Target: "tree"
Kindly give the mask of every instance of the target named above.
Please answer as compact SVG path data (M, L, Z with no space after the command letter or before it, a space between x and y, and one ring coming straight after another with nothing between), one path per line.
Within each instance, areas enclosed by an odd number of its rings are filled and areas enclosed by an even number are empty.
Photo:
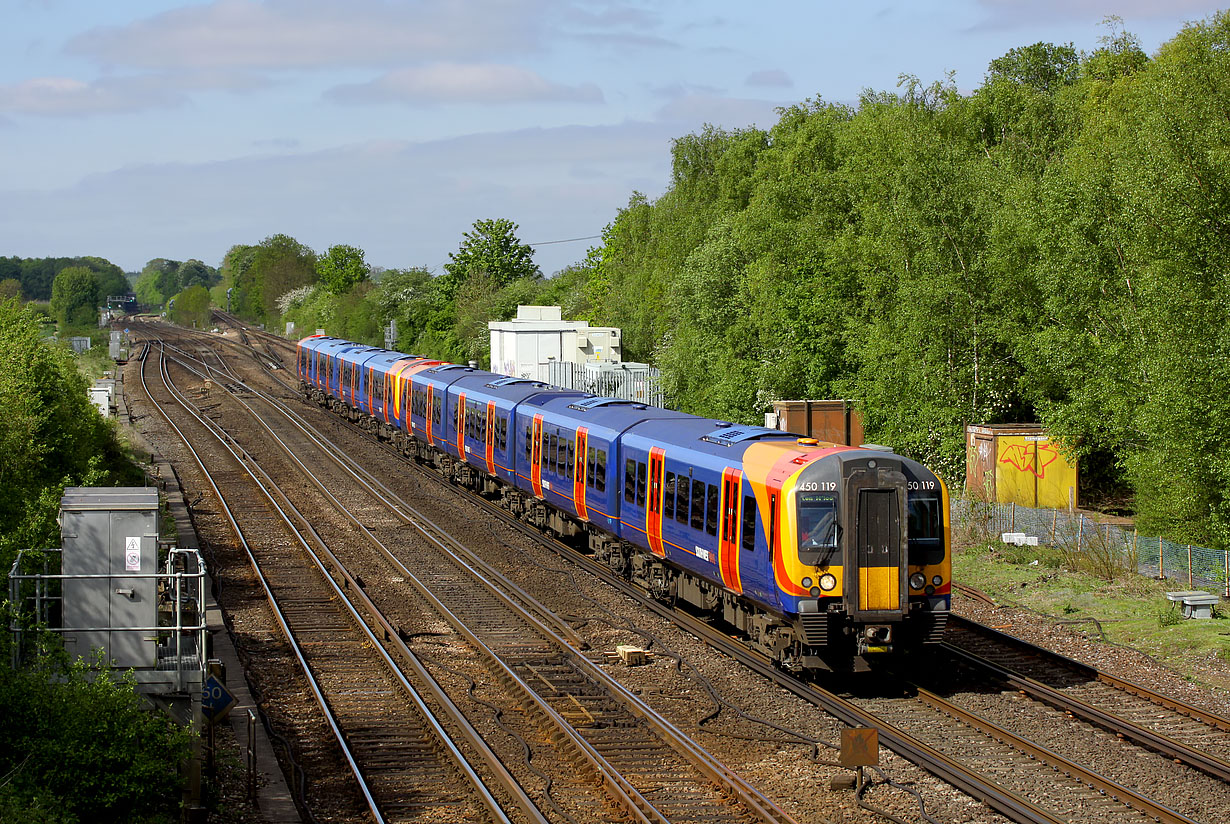
M157 258L149 260L141 271L134 288L139 302L153 306L160 306L180 289L178 272L181 262L162 258Z
M51 303L50 307L53 317L64 327L85 327L94 323L99 302L98 285L93 272L85 267L70 267L63 270L56 276L52 286Z
M315 252L290 236L278 234L266 238L250 250L250 259L247 253L239 254L239 260L247 264L236 271L234 285L243 299L237 303L232 301L232 309L248 319L262 321L271 321L277 317L277 301L280 296L300 286L317 283Z
M515 236L518 226L509 219L477 220L473 225L473 230L465 233L458 251L449 255L451 261L444 265L445 273L440 279L440 284L447 299L451 300L461 285L474 276L485 276L498 288L524 277L541 277L541 272L533 260L533 249Z
M329 248L325 254L316 261L316 274L321 283L334 295L341 295L350 290L354 285L367 280L370 274L370 268L364 258L364 252L360 249L352 246L339 244Z
M190 259L180 264L177 270L177 279L178 285L181 290L194 285L199 285L207 288L214 285L219 279L217 271L198 260Z
M171 317L174 322L186 326L203 329L209 326L211 314L211 304L209 292L203 285L197 284L185 289L175 296L174 306L171 313Z
M12 278L7 278L0 281L0 302L11 298L21 300L21 286L19 280Z

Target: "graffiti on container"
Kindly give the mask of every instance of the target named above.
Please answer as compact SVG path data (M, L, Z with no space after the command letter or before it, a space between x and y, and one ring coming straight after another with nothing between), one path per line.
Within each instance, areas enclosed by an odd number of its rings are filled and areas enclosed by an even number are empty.
M1020 471L1032 473L1039 479L1045 479L1045 469L1058 458L1058 448L1052 444L1034 443L1035 449L1030 449L1028 444L1016 444L1008 445L1000 459L1000 463L1008 463Z

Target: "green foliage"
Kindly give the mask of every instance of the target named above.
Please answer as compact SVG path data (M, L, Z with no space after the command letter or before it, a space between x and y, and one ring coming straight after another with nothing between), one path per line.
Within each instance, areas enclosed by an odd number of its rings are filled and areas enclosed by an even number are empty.
M499 289L518 279L541 277L541 272L532 259L533 251L531 247L521 242L516 235L518 225L509 220L501 218L474 221L473 230L465 233L458 251L450 254L450 262L444 265L445 273L440 279L440 286L446 299L452 299L458 290L472 277L484 277Z
M97 310L100 303L98 284L94 273L86 267L67 267L56 275L52 288L50 308L53 316L62 328L70 329L94 326L97 321Z
M1230 13L1186 27L1151 60L1117 20L1092 54L1045 42L1017 48L991 62L984 85L965 96L950 81L926 85L907 75L896 92L866 92L855 110L815 100L784 109L771 131L706 129L674 141L671 187L655 202L635 193L577 271L587 320L624 327L624 357L656 361L672 404L688 411L751 422L779 398L848 397L860 404L869 437L928 462L954 483L963 476L965 425L1042 420L1109 493L1130 486L1143 527L1199 543L1230 546L1230 400L1220 388L1230 383L1229 232L1223 230L1230 200Z
M64 348L43 341L35 313L11 300L0 303L0 407L6 411L0 418L0 568L6 576L17 548L45 546L55 538L55 517L63 486L77 484L101 485L109 481L125 461L113 429L88 401L85 381L77 371L70 353Z
M357 284L368 279L371 270L366 262L362 250L352 246L340 244L331 247L316 262L316 274L319 281L334 295L341 295Z
M211 317L211 301L210 294L202 284L196 284L188 287L174 297L174 304L170 316L173 321L181 325L199 329L209 328Z
M0 281L0 301L11 299L15 299L20 300L22 297L20 281L14 278L6 278Z
M0 716L0 736L6 744L0 748L0 820L75 822L169 822L178 821L178 798L182 783L177 767L188 754L190 735L161 714L146 710L134 692L135 681L105 668L91 672L82 661L69 666L63 657L46 651L34 666L15 670L0 666L0 702L6 709Z
M224 262L224 275L229 274L236 293L232 295L232 311L250 320L271 323L278 318L277 301L282 295L298 287L317 283L316 254L311 249L286 235L278 234L266 238L254 247L233 247Z

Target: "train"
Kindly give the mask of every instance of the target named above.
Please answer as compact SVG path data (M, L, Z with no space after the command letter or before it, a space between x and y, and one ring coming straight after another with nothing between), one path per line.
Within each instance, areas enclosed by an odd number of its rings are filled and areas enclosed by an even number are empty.
M839 445L764 427L715 420L403 353L315 334L297 343L296 370L305 398L343 416L411 458L435 468L449 480L502 505L515 516L579 548L663 602L678 604L735 628L749 644L789 671L860 670L882 657L917 651L941 641L951 604L951 535L948 488L926 466L884 447Z

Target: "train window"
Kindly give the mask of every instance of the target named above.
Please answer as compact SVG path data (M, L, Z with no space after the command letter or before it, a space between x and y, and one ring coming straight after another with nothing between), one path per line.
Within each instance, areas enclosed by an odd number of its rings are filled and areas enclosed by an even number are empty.
M777 509L778 499L776 494L770 493L770 500L768 530L768 547L771 556L776 547L777 537Z
M676 477L673 472L666 472L665 477L663 497L664 507L664 517L668 519L673 518L675 514L675 497Z
M586 486L593 487L596 485L595 472L596 448L588 445L586 459Z
M549 471L555 472L557 449L558 451L558 439L556 434L553 433L549 435L548 444L546 451L546 455L543 461Z
M575 475L575 444L574 440L568 440L566 444L567 448L567 455L566 460L561 470L561 475L568 477Z
M433 407L433 420L435 424L440 424L442 416L442 406L443 408L442 398L438 397L435 397Z
M646 495L646 463L637 463L636 491L636 502L638 506L644 506Z
M532 445L531 426L528 422L525 429L525 445L526 461L532 461Z
M741 528L741 547L747 551L753 551L755 546L756 509L755 498L749 495L744 497Z
M692 482L691 493L691 515L690 524L692 528L699 531L704 529L705 497L705 483L695 478Z
M908 500L908 545L909 563L913 565L937 564L942 562L944 554L943 535L943 527L940 498L936 496L917 496L911 495Z
M599 492L605 492L606 488L606 468L607 454L605 450L599 449L597 455L595 464L596 488Z
M634 501L636 476L636 460L627 458L625 466L624 493L624 498L626 502L631 503Z
M801 553L837 548L840 532L840 526L837 521L837 497L833 494L810 492L800 492L798 496L799 516L799 548Z
M498 418L498 431L499 447L501 451L506 451L507 447L507 427L508 419L504 417Z
M677 499L677 503L675 511L675 518L680 524L688 524L690 485L690 478L679 474L678 479L678 486L676 495Z
M707 500L705 514L705 529L708 534L713 535L717 535L717 527L719 503L719 491L717 485L706 485Z

